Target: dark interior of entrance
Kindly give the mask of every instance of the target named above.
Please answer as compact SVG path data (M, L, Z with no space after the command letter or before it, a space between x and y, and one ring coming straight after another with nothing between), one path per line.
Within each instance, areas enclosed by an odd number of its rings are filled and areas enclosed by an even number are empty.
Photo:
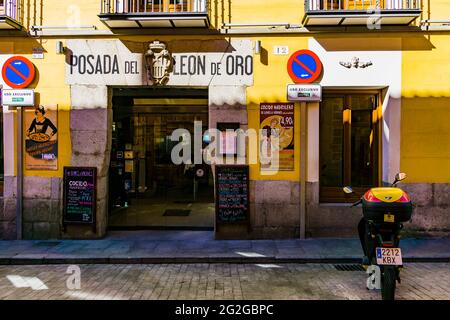
M183 142L191 136L191 159L194 163L194 122L202 129L201 141L202 147L207 146L203 134L208 128L208 92L204 89L162 88L113 88L113 118L111 158L109 180L109 228L114 229L145 229L149 228L188 229L212 229L214 225L214 195L213 178L210 166L204 163L193 164L174 164L172 157L172 150L181 141L172 141L171 136L175 129L184 129Z

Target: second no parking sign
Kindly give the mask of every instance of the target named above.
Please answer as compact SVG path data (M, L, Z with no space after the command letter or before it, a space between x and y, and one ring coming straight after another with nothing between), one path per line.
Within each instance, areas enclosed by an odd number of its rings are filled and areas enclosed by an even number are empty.
M322 70L322 64L318 56L313 52L309 50L300 50L292 54L288 62L287 69L290 76L295 83L311 83L318 79L321 74Z

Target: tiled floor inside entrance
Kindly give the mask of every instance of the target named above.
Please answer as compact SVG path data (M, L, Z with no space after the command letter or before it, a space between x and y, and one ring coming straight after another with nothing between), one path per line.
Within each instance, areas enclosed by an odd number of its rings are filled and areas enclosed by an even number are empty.
M119 208L114 208L109 218L109 226L114 228L125 227L185 227L210 228L214 228L214 222L215 204L210 202L179 200L173 198L164 200L158 199L131 199L128 208L123 207ZM190 210L188 216L170 216L163 214L168 210L172 211L185 210Z

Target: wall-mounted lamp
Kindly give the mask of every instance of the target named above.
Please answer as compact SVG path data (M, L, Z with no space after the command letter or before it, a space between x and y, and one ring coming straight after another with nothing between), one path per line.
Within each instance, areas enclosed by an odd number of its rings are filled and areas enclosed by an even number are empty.
M66 49L64 46L62 41L57 41L56 44L56 53L59 54L63 54L65 53L65 49Z
M255 43L254 53L257 55L259 55L261 52L261 42L260 40L256 40Z

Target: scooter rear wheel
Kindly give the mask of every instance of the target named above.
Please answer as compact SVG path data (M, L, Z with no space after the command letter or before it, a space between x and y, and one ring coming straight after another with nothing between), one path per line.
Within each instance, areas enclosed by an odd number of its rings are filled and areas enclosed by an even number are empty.
M385 300L394 300L395 298L396 280L396 271L395 266L385 266L384 269L382 277L381 286L382 299Z

